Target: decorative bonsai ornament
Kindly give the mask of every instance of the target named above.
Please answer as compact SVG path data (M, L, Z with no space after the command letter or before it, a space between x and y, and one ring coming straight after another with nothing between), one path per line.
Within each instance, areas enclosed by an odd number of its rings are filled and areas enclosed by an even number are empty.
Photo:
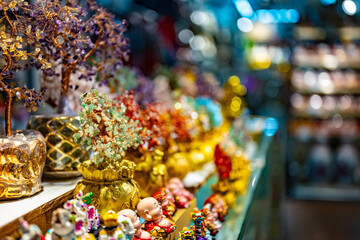
M48 151L45 172L46 176L60 178L78 176L79 174L76 169L77 165L89 158L88 152L83 150L80 145L73 142L73 135L80 128L79 119L75 114L78 110L76 106L80 106L80 95L95 86L99 87L96 79L100 80L100 85L104 85L108 80L114 78L113 74L123 68L123 62L128 60L128 40L123 36L126 29L126 22L116 23L114 16L105 10L93 0L87 2L87 10L73 1L52 0L54 1L40 0L35 3L32 19L37 24L32 31L40 31L38 42L42 44L41 52L52 57L51 62L54 63L54 68L43 70L41 74L41 87L49 90L45 98L46 102L56 109L57 115L51 115L33 116L29 123L29 128L37 129L45 136Z
M138 147L141 142L140 134L142 129L138 127L138 122L128 118L125 114L125 106L115 107L115 102L109 99L106 95L98 93L96 90L91 90L81 96L82 101L81 105L83 109L79 114L82 126L78 133L74 135L75 142L79 140L81 144L88 145L87 149L92 148L94 153L91 159L81 164L78 169L84 178L80 181L76 187L75 192L81 191L85 193L92 192L94 197L93 204L98 210L101 217L110 209L116 211L128 208L135 209L136 206L140 199L140 192L137 182L133 180L135 163L122 159L128 149Z
M34 10L26 2L19 0L10 1L6 0L0 2L1 11L3 16L0 20L0 50L2 57L0 64L0 91L5 93L6 98L5 105L5 132L6 136L0 136L0 178L1 182L0 193L0 199L6 199L17 198L31 195L41 190L41 178L45 161L45 156L46 152L44 138L36 131L19 131L13 132L11 127L11 109L14 98L21 100L29 111L36 111L42 98L42 93L39 93L32 89L28 89L25 87L17 87L15 82L12 82L18 70L28 68L29 62L35 64L43 69L51 67L51 65L46 57L39 53L41 45L37 43L39 34L32 34L28 29L32 27L29 17Z

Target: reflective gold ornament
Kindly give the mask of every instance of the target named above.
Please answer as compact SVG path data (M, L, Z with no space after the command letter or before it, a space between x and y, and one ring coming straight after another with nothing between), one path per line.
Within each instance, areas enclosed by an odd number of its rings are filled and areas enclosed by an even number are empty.
M212 185L212 188L213 192L219 194L223 197L227 204L229 208L231 208L235 206L236 202L236 195L231 185L228 180L229 179L220 179L216 184Z
M134 175L135 163L128 160L117 161L103 160L105 161L98 164L98 165L90 161L86 161L79 166L78 169L83 176L83 178L77 185L74 192L76 194L80 190L84 193L92 192L94 197L92 203L98 210L102 218L109 209L117 212L123 209L135 209L140 199L140 192L138 183L133 179Z
M28 128L35 129L42 133L45 139L47 149L46 162L44 172L44 177L61 178L80 176L80 173L78 172L76 167L87 159L89 159L88 151L82 148L80 144L74 142L73 136L78 130L80 126L79 116L75 116L44 115L32 115L28 124Z
M182 179L185 177L190 170L190 164L188 160L188 154L185 152L175 152L177 153L169 154L166 161L166 165L168 173L170 177L176 177Z
M160 150L156 150L152 152L145 152L139 159L136 167L135 168L135 173L134 177L135 181L139 184L141 193L141 197L148 197L153 195L159 188L164 187L167 181L168 177L167 168L165 164L163 164L163 157L164 153Z
M25 130L21 131L14 131L12 137L0 136L0 200L9 199L13 199L32 195L41 190L41 179L45 162L46 146L43 136L38 131L30 130Z
M251 172L250 167L250 163L248 159L246 157L244 152L242 151L238 151L237 153L233 155L231 159L232 161L232 171L231 169L229 180L230 180L231 188L237 193L241 194L245 194L246 192L247 186Z

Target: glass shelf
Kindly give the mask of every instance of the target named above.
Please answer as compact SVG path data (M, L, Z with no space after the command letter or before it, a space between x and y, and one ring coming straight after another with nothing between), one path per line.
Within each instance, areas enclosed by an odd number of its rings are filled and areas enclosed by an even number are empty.
M262 181L266 166L266 156L273 136L276 132L278 127L277 121L273 118L255 117L251 117L249 121L257 122L258 120L264 121L263 128L261 131L260 138L256 144L256 149L251 151L252 155L249 158L251 162L251 170L252 172L247 187L246 194L237 196L236 201L236 206L229 210L228 214L222 224L222 227L215 239L237 240L242 238L246 230L246 224L251 214L250 210L256 196L257 189L263 184L267 182ZM217 182L217 176L212 176L199 190L197 194L197 207L201 209L206 198L212 194L211 186ZM249 146L254 147L251 143Z

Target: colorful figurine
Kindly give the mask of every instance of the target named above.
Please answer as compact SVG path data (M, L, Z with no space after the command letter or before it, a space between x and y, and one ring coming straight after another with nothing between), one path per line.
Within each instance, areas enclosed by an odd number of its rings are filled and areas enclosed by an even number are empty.
M205 234L206 232L204 221L204 217L202 213L203 212L200 212L198 208L194 208L194 210L191 214L190 212L191 220L194 224L193 228L194 232L195 239L198 240L207 240L207 238Z
M162 207L156 199L152 197L148 197L143 199L138 203L137 208L138 213L140 217L142 217L145 221L145 230L149 232L154 237L164 237L175 230L175 226L173 222L165 217L162 212Z
M118 216L125 216L131 219L134 230L135 230L133 240L153 240L154 238L147 232L142 230L140 220L136 213L132 210L128 209L125 209L118 212Z
M108 210L108 212L104 215L103 219L104 225L102 229L99 233L99 240L124 240L133 239L129 237L134 235L133 234L134 230L130 218L123 216L122 215L119 219L117 214L113 211L112 210Z
M194 232L190 226L190 230L188 227L184 227L179 233L179 239L177 240L195 240Z
M97 230L100 224L100 216L97 210L93 205L89 205L92 201L92 192L88 193L84 196L82 191L80 190L75 199L68 200L64 205L64 209L68 210L71 215L74 215L75 225L75 232L78 237L85 233Z
M201 209L202 214L203 212L205 228L207 229L212 237L215 238L215 237L221 228L222 226L220 221L215 217L213 212L208 208L205 208Z
M160 204L162 208L163 214L167 217L171 218L174 214L176 210L175 204L173 202L169 201L168 195L170 195L171 194L169 190L168 189L164 187L165 188L160 188L157 192L153 194L153 196Z
M44 240L44 236L43 236L41 231L37 225L33 224L30 225L28 222L21 218L19 221L19 228L21 233L21 237L20 240Z
M183 184L179 178L171 178L167 186L171 193L174 195L175 199L176 207L181 208L188 208L190 205L189 201L193 198L193 196L190 192L185 189Z
M46 240L73 240L76 238L75 231L75 219L72 219L74 215L70 215L69 211L61 208L59 208L52 213L52 217L51 224L52 228L48 230L48 231L45 237Z
M212 194L210 197L205 200L204 204L204 208L206 208L210 209L214 213L214 217L218 219L222 222L224 221L228 211L228 207L226 204L225 200L218 194Z

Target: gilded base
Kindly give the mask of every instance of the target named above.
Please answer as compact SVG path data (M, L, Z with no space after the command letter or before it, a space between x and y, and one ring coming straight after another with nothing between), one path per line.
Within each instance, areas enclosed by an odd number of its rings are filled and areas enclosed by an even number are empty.
M28 128L37 130L43 134L46 142L47 151L44 177L57 178L66 178L75 177L80 175L76 169L78 165L88 159L89 159L89 153L73 140L73 135L78 131L80 124L78 116L47 115L32 115L28 124ZM71 174L63 174L68 171ZM47 174L48 171L51 174Z
M30 130L24 130L20 131L14 131L12 137L0 136L0 200L14 199L33 195L41 190L41 179L45 162L46 146L43 136L38 131Z
M75 196L80 190L84 193L92 192L94 197L92 203L98 210L101 218L109 210L113 210L117 212L123 209L130 209L135 210L137 205L140 200L140 192L138 183L133 179L134 163L127 160L123 160L119 163L115 162L110 163L106 162L97 165L87 160L78 167L79 170L83 176L83 179L77 185L74 192Z

